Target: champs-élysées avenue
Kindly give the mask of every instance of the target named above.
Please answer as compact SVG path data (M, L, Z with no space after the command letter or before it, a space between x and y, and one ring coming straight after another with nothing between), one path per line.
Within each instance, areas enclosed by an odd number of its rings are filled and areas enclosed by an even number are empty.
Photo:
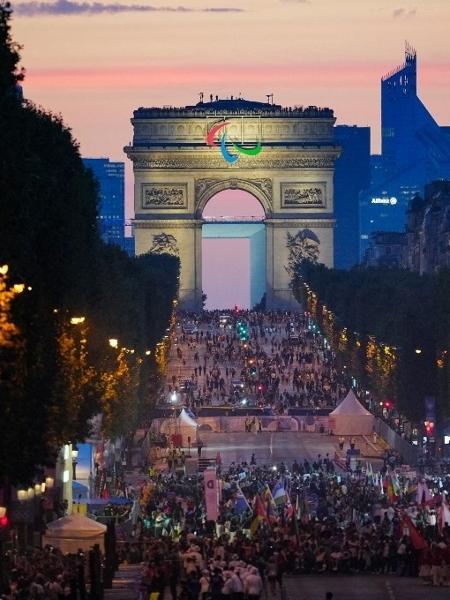
M258 0L164 0L98 0L0 0L0 596L4 600L267 600L318 600L447 598L450 575L450 130L449 3L445 0Z

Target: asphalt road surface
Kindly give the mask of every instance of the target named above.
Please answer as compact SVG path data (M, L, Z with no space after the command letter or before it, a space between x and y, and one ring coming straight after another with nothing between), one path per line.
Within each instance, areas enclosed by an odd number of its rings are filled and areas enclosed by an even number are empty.
M302 461L306 458L310 462L316 459L319 453L324 458L327 452L333 459L337 441L332 437L315 433L297 432L264 432L251 434L247 433L208 433L202 432L200 436L204 444L201 457L210 458L215 458L220 451L223 466L228 467L231 462L250 461L253 452L258 465L271 465L280 464L283 460L289 469L295 460Z
M433 587L423 584L419 578L409 578L390 576L367 576L363 575L345 576L336 576L324 575L318 576L289 577L285 579L286 600L325 600L325 593L331 591L334 595L333 600L441 600L450 598L450 587Z

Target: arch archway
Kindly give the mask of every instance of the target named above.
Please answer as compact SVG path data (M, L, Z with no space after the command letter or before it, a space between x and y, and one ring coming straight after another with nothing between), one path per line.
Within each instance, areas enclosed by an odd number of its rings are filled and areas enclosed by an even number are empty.
M270 196L271 192L271 183L269 179L249 180L233 178L228 179L212 180L203 189L199 188L199 194L196 200L196 218L202 219L205 208L211 199L221 192L228 190L237 190L247 192L257 200L263 209L266 218L271 218L272 214L271 200Z
M227 189L216 194L209 199L203 211L202 242L202 290L207 296L205 305L206 309L224 309L237 305L244 309L251 308L260 302L265 292L266 255L265 212L260 202L251 193L237 189Z
M314 250L312 256L329 267L333 267L333 230L334 226L333 185L334 162L341 152L334 139L334 116L332 110L313 106L305 108L284 108L278 105L240 99L217 100L179 108L140 108L133 113L133 142L124 150L133 162L135 210L134 228L136 253L167 252L179 255L181 264L179 293L181 306L188 310L200 310L202 305L202 230L206 225L202 215L208 202L216 193L229 189L239 189L250 193L258 200L265 212L266 262L265 278L268 308L296 309L291 287L292 264L312 245ZM226 127L227 136L218 134L218 123L221 130Z

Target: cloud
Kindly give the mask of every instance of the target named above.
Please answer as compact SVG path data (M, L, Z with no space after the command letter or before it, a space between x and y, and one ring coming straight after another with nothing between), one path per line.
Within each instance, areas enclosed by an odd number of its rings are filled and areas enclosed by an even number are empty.
M408 10L404 8L400 7L393 10L392 15L394 19L399 19L403 18L404 19L411 18L415 16L417 12L417 8L413 8Z
M53 2L38 2L34 0L15 4L14 7L14 12L19 15L30 17L72 15L86 14L88 15L113 14L131 12L163 12L184 13L203 12L216 13L243 12L243 9L231 7L217 7L195 8L184 6L171 7L169 6L157 6L142 4L129 4L93 2L81 2L70 0L56 0Z

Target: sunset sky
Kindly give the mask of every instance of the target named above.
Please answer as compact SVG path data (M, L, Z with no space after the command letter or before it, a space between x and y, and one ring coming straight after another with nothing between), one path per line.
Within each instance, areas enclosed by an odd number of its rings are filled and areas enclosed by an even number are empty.
M328 106L334 109L338 122L372 126L372 150L379 151L379 81L381 76L403 61L405 39L418 50L419 94L440 124L450 124L450 0L176 0L133 0L82 2L63 0L38 2L19 0L14 3L13 38L23 46L22 63L27 71L24 87L25 97L62 115L79 142L83 156L107 156L114 160L126 160L122 149L132 138L130 119L133 110L139 106L182 105L198 102L198 92L224 97L241 92L243 97L265 101L265 94L273 92L275 102L285 105L309 105ZM128 211L130 216L131 176L127 170Z

